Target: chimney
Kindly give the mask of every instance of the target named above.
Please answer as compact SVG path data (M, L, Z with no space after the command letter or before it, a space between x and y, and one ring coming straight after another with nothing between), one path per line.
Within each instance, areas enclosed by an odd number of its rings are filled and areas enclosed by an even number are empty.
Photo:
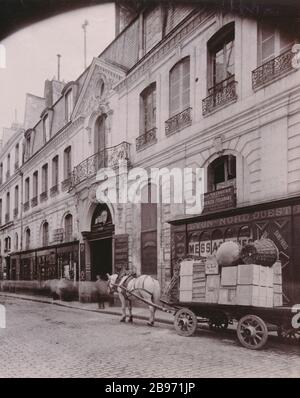
M64 82L58 81L54 79L51 80L51 81L47 79L45 82L44 90L45 106L46 108L50 108L58 99L61 95L62 90L65 84Z

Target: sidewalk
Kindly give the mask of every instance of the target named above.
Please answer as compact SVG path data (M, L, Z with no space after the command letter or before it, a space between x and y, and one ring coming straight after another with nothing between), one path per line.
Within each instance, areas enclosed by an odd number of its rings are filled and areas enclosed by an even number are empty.
M121 317L122 311L120 306L108 306L104 309L99 309L97 303L82 303L78 301L70 302L58 300L54 300L50 297L34 295L24 294L20 294L5 292L0 292L0 298L3 297L14 298L55 305L70 308L93 312L94 312L112 315L117 315ZM133 317L137 319L145 320L149 320L149 311L148 307L135 307L133 303L133 310L132 308ZM174 317L172 314L161 311L157 311L155 317L155 321L158 322L168 324L173 324Z

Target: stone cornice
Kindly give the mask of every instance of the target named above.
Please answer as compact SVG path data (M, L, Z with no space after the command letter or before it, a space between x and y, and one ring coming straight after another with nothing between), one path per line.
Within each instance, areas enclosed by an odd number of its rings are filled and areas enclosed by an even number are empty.
M200 25L214 15L214 12L209 12L205 9L196 13L196 15L187 17L188 21L184 21L174 29L176 30L172 32L160 43L155 47L129 71L127 76L119 83L116 84L113 88L117 92L129 87L133 84L153 66L163 58L167 56L171 52L197 29L199 29Z
M21 166L21 170L25 173L29 167L33 164L31 163L36 163L38 162L43 158L47 157L47 153L50 151L61 142L65 140L67 135L72 134L74 130L76 130L80 125L84 123L84 117L79 117L72 122L72 123L65 126L57 133L37 152L33 155Z

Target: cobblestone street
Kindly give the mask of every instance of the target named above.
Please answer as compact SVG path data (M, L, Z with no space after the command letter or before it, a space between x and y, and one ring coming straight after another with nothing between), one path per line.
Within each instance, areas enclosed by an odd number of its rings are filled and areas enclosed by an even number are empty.
M178 336L172 326L159 324L154 328L147 327L145 321L138 320L132 325L120 323L117 316L94 313L51 305L11 298L1 298L1 303L5 305L7 313L7 329L0 329L1 346L0 355L0 377L138 377L172 377L300 377L300 349L296 346L285 346L271 340L267 348L261 351L253 351L240 347L233 332L219 334L200 329L194 337L188 338Z

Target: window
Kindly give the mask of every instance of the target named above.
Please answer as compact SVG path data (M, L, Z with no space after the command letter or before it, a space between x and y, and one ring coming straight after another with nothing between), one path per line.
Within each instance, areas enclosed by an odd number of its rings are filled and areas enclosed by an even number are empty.
M65 100L65 104L66 120L68 123L71 119L71 115L73 110L73 97L72 90L70 90L66 93Z
M25 231L25 248L27 251L30 247L31 241L31 233L29 228L28 227Z
M65 218L65 223L64 227L65 231L65 241L68 242L72 240L73 234L73 218L71 214L67 214Z
M10 218L10 192L7 192L6 197L6 217L5 215L6 219L5 222L8 222Z
M52 185L53 187L58 185L59 179L59 158L57 154L53 159L52 162Z
M44 222L44 223L42 227L42 245L44 246L48 246L49 244L49 226L48 222Z
M64 150L64 178L65 180L70 178L72 173L71 158L71 145Z
M15 149L15 169L16 171L19 167L19 144L16 144Z
M0 223L2 226L2 199L0 199Z
M43 165L42 170L42 193L44 193L48 191L48 164L44 164L46 165Z
M140 114L141 118L140 123L141 128L140 129L140 133L143 134L147 132L156 127L156 83L153 83L142 92L140 98Z
M190 107L190 58L186 57L175 65L170 72L170 115L171 117L181 112L186 109Z
M25 203L29 202L30 196L29 192L30 184L30 180L28 176L25 180Z
M232 155L225 155L227 156L222 156L218 158L211 163L208 168L208 191L213 191L225 188L231 185L235 185L236 181L236 157Z
M7 252L11 250L11 239L10 237L6 237L4 243L5 241L5 252Z
M3 163L0 163L0 182L2 185L3 181Z
M45 143L49 140L50 136L50 132L49 117L47 114L43 119L43 131L44 143Z
M31 154L31 135L28 135L26 138L26 158L29 158Z
M233 80L235 72L234 69L234 63L235 57L234 44L235 34L234 27L234 23L230 23L221 29L209 40L208 45L209 58L210 66L209 64L210 73L208 77L209 86L214 87L218 85L226 80Z
M18 238L18 233L15 233L15 237L14 242L15 243L14 246L14 250L17 251L18 251L18 245L19 247Z
M33 174L33 198L36 198L38 195L38 171L35 171Z
M104 96L105 90L105 84L103 80L101 78L98 85L99 89L99 94L101 100Z
M11 158L10 154L8 154L7 159L7 172L6 177L9 178L10 176L10 168Z
M153 184L149 183L142 191L141 216L141 258L142 262L141 267L144 274L157 275L157 203L150 203L155 194Z
M14 210L16 216L18 212L19 198L19 187L18 184L15 188L14 203Z
M293 45L295 41L295 37L292 31L289 31L290 29L286 27L278 27L273 23L267 22L258 24L258 60L260 65L261 65L273 59L288 50Z

